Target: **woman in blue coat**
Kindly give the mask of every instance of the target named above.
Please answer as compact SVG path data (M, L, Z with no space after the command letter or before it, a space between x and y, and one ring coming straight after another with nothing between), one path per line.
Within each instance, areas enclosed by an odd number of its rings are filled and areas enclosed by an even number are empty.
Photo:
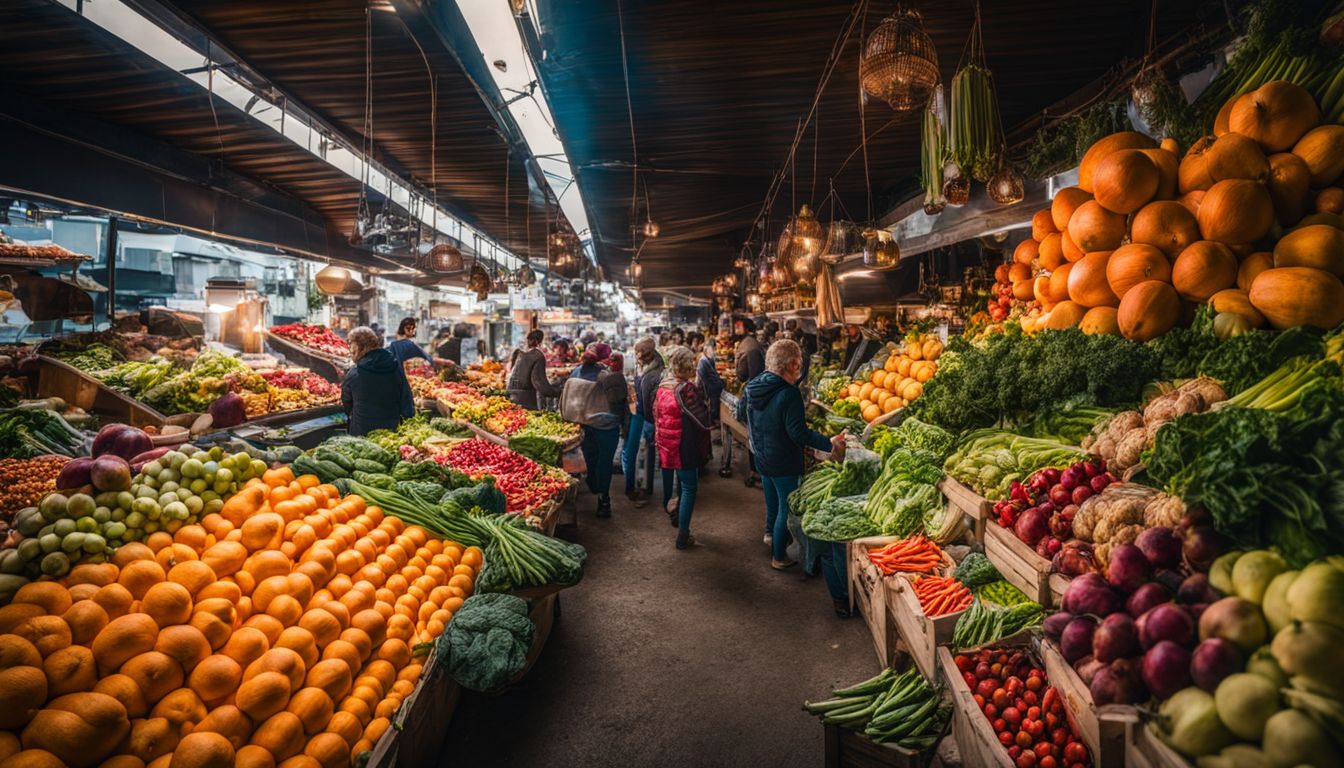
M382 344L382 338L369 327L359 327L351 331L347 339L355 365L347 371L342 383L342 403L349 421L348 428L349 435L362 436L376 429L396 429L401 421L414 415L414 400L401 364Z

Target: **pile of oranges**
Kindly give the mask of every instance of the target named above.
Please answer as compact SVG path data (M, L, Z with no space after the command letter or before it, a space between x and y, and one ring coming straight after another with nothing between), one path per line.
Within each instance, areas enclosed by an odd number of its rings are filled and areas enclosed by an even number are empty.
M280 766L284 768L343 768L378 741L423 671L416 646L434 641L470 593L482 561L482 552L436 538L309 476L294 477L288 467L268 471L229 499L222 510L170 534L162 531L119 548L109 563L77 565L64 580L26 584L0 612L0 764L17 767L192 768L196 766Z
M883 415L904 407L922 396L924 383L931 379L937 371L937 361L945 346L934 336L911 336L902 345L888 344L889 353L882 366L874 370L867 381L859 379L849 385L845 396L858 402L860 414L864 421L870 423Z

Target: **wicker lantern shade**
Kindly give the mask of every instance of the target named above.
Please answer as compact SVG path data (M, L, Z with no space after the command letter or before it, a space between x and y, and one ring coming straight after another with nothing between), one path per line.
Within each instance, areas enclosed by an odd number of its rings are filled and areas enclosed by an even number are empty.
M888 103L891 108L898 111L906 111L923 108L940 79L936 47L923 29L921 15L915 9L898 6L894 13L883 20L868 39L860 64L860 82L865 93Z
M430 270L440 273L448 274L460 272L466 268L463 256L459 249L449 244L441 243L431 248L425 256L425 262Z
M1016 204L1024 199L1024 181L1022 176L1007 166L1003 166L987 181L986 186L989 197L997 203L1004 205Z
M836 220L831 222L827 229L825 244L819 259L828 264L836 264L849 254L860 251L862 243L858 227L851 222L843 220Z
M748 308L754 312L759 311L762 302L760 293L754 290L746 292L745 301Z

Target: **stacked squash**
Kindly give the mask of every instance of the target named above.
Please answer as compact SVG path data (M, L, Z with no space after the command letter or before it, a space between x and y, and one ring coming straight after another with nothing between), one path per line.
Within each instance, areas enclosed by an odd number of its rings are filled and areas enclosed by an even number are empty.
M1171 138L1160 142L1134 131L1115 133L1094 143L1080 162L1078 186L1060 190L1049 208L1033 216L1031 237L1016 248L1011 268L1014 295L1039 301L1040 311L1023 319L1023 329L1080 327L1088 333L1117 333L1142 342L1174 328L1194 305L1213 304L1217 331L1223 336L1266 325L1278 328L1309 325L1332 328L1344 321L1344 195L1344 125L1320 125L1320 112L1307 90L1278 80L1231 100L1220 112L1212 135L1200 140L1178 159L1178 148Z
M888 344L890 353L881 367L874 370L867 381L857 381L849 385L847 395L858 401L861 418L870 423L885 414L890 413L911 403L922 395L923 386L937 371L937 361L944 348L939 338L928 335L911 335L900 345Z
M435 639L473 587L482 554L433 537L308 476L294 477L288 467L265 472L202 521L119 547L110 563L77 565L63 581L39 581L23 586L0 614L0 766L24 767L187 768L197 766L283 766L287 768L343 768L378 741L422 672L412 648Z

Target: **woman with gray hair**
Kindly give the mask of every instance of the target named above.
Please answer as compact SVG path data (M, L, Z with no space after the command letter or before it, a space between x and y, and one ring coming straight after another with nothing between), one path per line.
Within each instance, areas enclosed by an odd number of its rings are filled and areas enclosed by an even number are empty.
M797 386L802 374L802 350L796 342L782 338L769 347L765 357L766 371L747 383L743 398L747 414L747 422L766 499L765 541L772 546L772 568L784 570L798 564L786 556L790 538L787 523L789 494L798 488L804 469L804 449L809 447L843 456L844 434L829 438L807 427L803 398ZM837 615L848 617L848 597L843 544L822 543L821 566Z
M672 525L680 530L675 543L678 550L695 544L689 530L698 484L698 470L708 461L710 454L709 418L704 396L694 382L696 371L696 354L684 347L674 347L668 354L668 373L658 386L655 403L655 442L663 471L664 493L668 494L671 487L670 475L674 472L680 484L680 496L675 515L669 510Z
M342 382L342 403L348 418L348 433L355 436L362 436L376 429L396 429L403 419L411 417L414 413L414 400L401 365L383 345L383 338L371 328L362 326L351 330L347 339L355 365L347 371Z

